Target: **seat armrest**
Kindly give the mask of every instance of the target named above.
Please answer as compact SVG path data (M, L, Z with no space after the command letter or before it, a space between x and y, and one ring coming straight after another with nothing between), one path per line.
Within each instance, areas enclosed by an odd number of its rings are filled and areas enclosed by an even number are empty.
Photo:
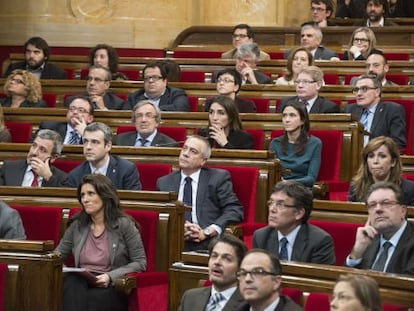
M242 238L243 232L243 228L242 230L241 224L237 225L230 225L225 228L225 232L233 235L239 238Z
M137 286L136 275L130 274L132 275L125 275L120 277L115 280L114 285L115 289L118 291L124 292L127 295L129 295L133 289L135 289Z

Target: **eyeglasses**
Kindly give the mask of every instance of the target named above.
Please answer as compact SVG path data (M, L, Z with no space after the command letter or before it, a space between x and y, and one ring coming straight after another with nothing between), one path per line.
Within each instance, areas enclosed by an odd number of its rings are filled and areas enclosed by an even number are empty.
M354 42L365 43L369 42L371 40L364 38L354 38L353 40Z
M13 78L9 80L14 83L21 84L25 85L24 81L20 79L16 78Z
M335 298L338 302L342 303L346 301L348 301L356 297L352 296L346 295L342 293L341 293L337 295L332 295L329 297L329 301L331 302L335 300Z
M241 270L237 272L237 277L238 279L242 279L246 278L249 273L252 279L260 278L268 275L272 275L274 276L278 275L277 273L264 270L263 268L256 268L250 271L245 270Z
M96 77L92 77L88 76L87 79L88 82L90 82L94 81L99 83L109 81L107 80Z
M160 80L161 78L162 80L162 76L154 75L152 76L145 76L144 79L145 82L155 82Z
M215 81L217 81L217 83L234 83L235 81L229 78L219 78Z
M156 114L150 113L144 113L146 114L141 113L137 113L136 115L135 113L135 118L138 119L143 119L144 117L144 116L149 119L154 119L156 118Z
M377 89L377 87L373 87L364 86L360 87L356 87L352 89L352 91L354 94L358 94L359 91L363 92L361 93L365 93L369 90Z
M297 207L295 205L291 205L287 204L283 201L279 201L269 200L267 201L267 205L269 209L273 207L275 207L279 210L283 210L287 208L293 208Z
M69 109L70 112L75 112L77 111L82 114L84 113L88 113L90 112L86 109L82 107L70 106Z
M243 39L248 37L248 35L244 34L233 34L232 37L233 39L237 39L238 38Z
M296 85L301 84L301 83L305 85L308 85L312 83L316 83L318 81L312 80L295 80L294 83Z
M368 210L371 210L375 208L379 205L381 208L388 209L400 203L398 201L388 200L384 200L382 201L377 202L375 201L366 203Z
M310 10L311 12L315 11L319 13L320 13L324 11L326 11L326 9L319 7L311 7Z

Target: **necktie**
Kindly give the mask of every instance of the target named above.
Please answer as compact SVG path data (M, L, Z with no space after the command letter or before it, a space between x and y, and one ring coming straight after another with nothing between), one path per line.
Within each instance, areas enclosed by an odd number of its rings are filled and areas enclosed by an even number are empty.
M288 241L286 237L283 237L280 241L280 246L281 244L279 255L279 259L282 260L288 260L288 256L287 245Z
M80 137L76 131L74 129L71 133L71 136L68 142L68 144L75 145L80 144Z
M31 187L39 187L38 178L38 174L33 170L32 169L33 176L33 180L31 184Z
M188 206L192 206L192 178L190 177L185 177L185 182L183 194L183 203ZM191 212L186 210L185 217L186 220L191 222L192 220Z
M369 132L368 123L369 118L370 110L366 109L364 109L360 119L361 124L363 125L365 130Z
M393 244L388 241L387 240L384 244L383 243L382 250L377 260L372 267L372 270L381 271L381 272L384 271L385 265L388 258L388 251L389 249L392 245Z
M139 138L139 140L141 144L142 147L146 147L147 145L148 142L149 144L149 140L143 138Z
M216 310L216 309L221 301L225 298L224 297L221 293L218 292L211 296L208 303L206 307L206 311L212 311Z

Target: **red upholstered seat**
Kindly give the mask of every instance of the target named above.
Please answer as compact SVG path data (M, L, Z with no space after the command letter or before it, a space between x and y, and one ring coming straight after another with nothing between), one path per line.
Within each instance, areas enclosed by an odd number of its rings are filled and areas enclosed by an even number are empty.
M410 310L406 307L394 304L387 303L383 303L383 311L407 311Z
M303 296L303 292L301 290L294 288L284 288L284 286L281 290L282 295L290 297L293 301L299 305L302 305Z
M156 191L156 182L158 178L167 175L172 172L172 167L170 164L162 163L148 163L136 162L135 164L139 172L142 185L142 190Z
M29 142L32 135L32 124L27 122L23 122L5 121L5 125L10 132L12 141L14 143L27 143Z
M190 111L193 112L197 112L198 110L198 97L196 96L188 96L188 98L190 106Z
M185 50L182 50L178 51L174 51L173 57L176 58L221 58L222 51L199 51L198 50L192 51L188 50L184 51Z
M310 293L306 299L305 305L304 308L305 311L329 311L330 309L329 294L312 292L313 293Z
M397 53L388 52L384 53L385 56L388 61L393 60L402 60L409 61L410 57L409 53Z
M56 102L57 96L56 94L48 93L44 93L42 94L42 98L46 103L47 107L51 108L55 108L56 106Z
M284 52L280 51L282 52L268 52L269 55L271 59L284 59Z
M325 82L325 84L330 85L338 85L339 83L339 75L334 73L325 73L323 76L323 78Z
M139 70L133 70L123 69L119 69L118 71L123 74L130 80L138 81L140 76L140 74Z
M387 74L386 76L387 80L389 80L399 85L408 85L409 80L409 76L406 74Z
M254 148L256 150L262 150L264 145L265 135L265 133L263 129L245 129L246 132L250 134L253 138Z
M233 185L233 190L237 196L244 209L244 218L243 223L252 223L255 221L254 217L255 213L256 199L256 193L257 185L259 174L259 170L254 167L223 166L208 166L210 167L224 169L230 172Z
M329 189L328 198L326 199L333 201L348 201L348 195L349 191L350 183L349 181L330 181L329 184Z
M187 133L185 128L177 127L158 127L158 131L168 136L177 141L181 145L183 144L187 136ZM134 125L128 125L124 126L121 126L117 127L117 135L127 132L136 131L136 129Z
M257 110L258 113L267 113L269 112L270 100L266 98L245 98L252 101L255 103Z
M361 75L362 74L346 74L344 77L344 83L345 85L349 85L351 80L353 77L357 77Z
M11 207L15 209L19 212L21 218L25 229L26 236L28 240L53 240L56 247L60 239L60 230L62 215L62 209L58 207L34 206L24 206L12 205Z
M80 165L82 162L83 161L70 160L58 159L53 162L53 164L54 166L63 171L67 173L68 173L76 167Z
M87 68L83 68L82 70L81 68L80 75L80 79L82 80L86 79L89 73L89 69Z
M0 311L2 311L4 310L5 298L6 280L8 269L8 265L5 263L0 263Z
M346 258L349 254L354 244L356 232L358 227L363 226L363 224L348 223L340 222L334 222L318 220L310 220L309 223L319 227L331 235L333 239L334 243L336 262L337 265L342 266L344 263Z
M253 235L256 230L261 228L267 226L267 223L261 222L256 222L254 223L250 223L242 224L242 237L243 241L249 249L251 249L253 245L252 244Z
M69 80L73 80L75 77L75 73L74 69L66 68L62 69L64 70L67 76L68 81Z
M194 83L198 82L203 83L205 82L205 72L203 71L181 71L180 78L179 82L190 82Z

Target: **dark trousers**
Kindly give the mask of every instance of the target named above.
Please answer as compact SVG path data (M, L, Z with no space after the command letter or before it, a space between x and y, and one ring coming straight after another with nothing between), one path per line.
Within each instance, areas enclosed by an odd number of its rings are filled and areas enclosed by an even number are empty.
M66 273L63 284L63 311L78 311L82 310L89 311L128 311L128 298L124 293L116 291L115 288L111 285L107 288L102 288L90 287L87 282L83 277L73 273Z

